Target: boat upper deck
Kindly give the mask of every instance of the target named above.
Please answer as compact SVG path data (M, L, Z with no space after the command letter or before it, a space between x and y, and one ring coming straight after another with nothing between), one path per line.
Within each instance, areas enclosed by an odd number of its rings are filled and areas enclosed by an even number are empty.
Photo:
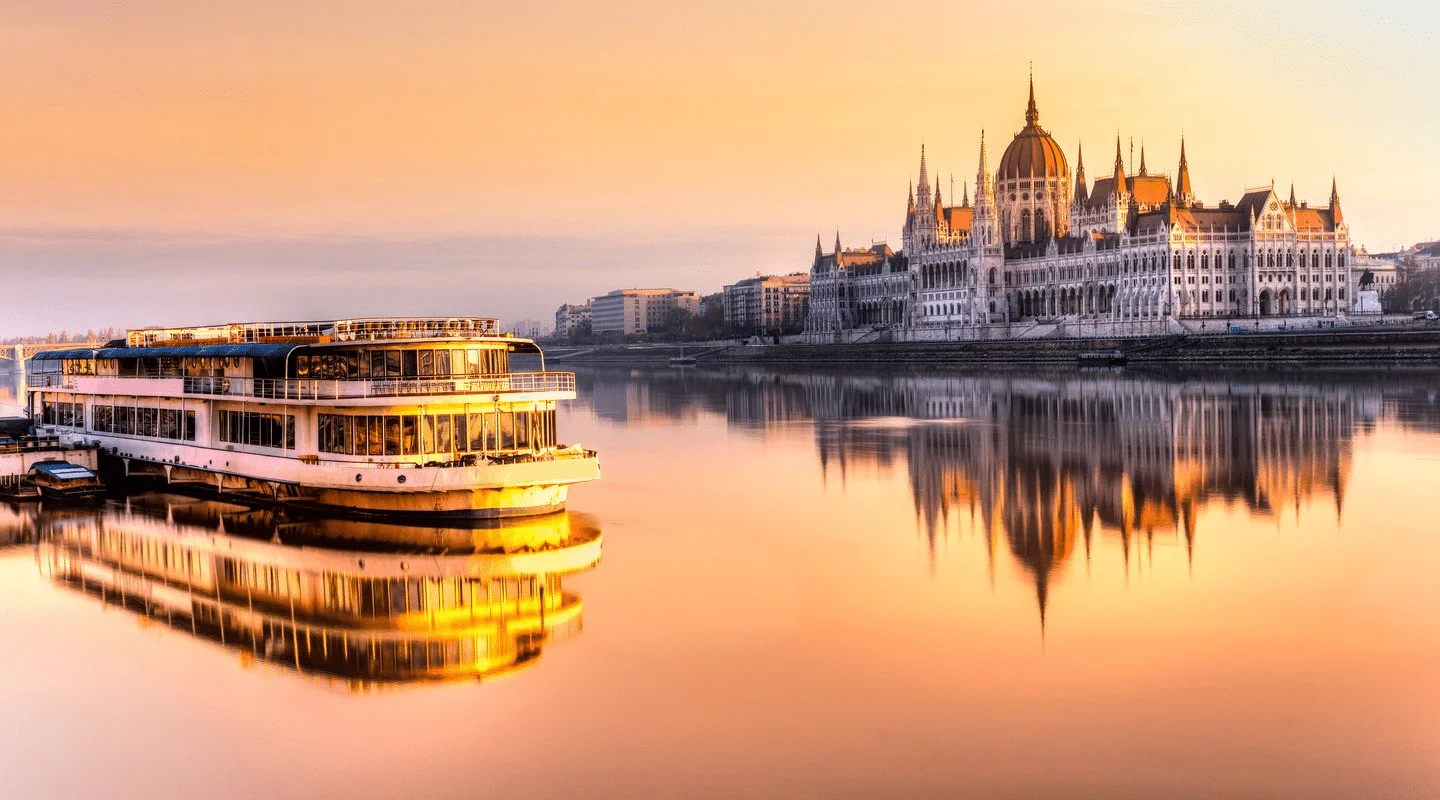
M35 354L27 369L31 389L59 389L87 393L139 393L168 396L199 395L306 401L340 400L435 395L529 394L574 396L574 374L545 372L543 351L530 340L497 333L494 319L352 319L322 323L257 323L206 328L132 330L125 346L51 351ZM539 355L541 371L509 372L509 354Z
M357 342L394 340L502 337L497 319L490 318L464 317L365 318L322 321L234 323L221 325L171 328L150 328L131 330L127 335L127 344L132 347L145 347L205 344L230 344Z

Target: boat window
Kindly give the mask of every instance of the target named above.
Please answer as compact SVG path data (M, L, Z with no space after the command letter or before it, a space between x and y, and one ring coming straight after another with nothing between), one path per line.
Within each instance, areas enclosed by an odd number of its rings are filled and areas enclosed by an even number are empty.
M451 417L444 415L440 415L436 420L437 451L441 453L448 453L453 452L453 447Z
M467 362L466 373L471 377L480 375L480 354L478 350L473 348L465 351Z
M391 456L400 455L400 418L396 416L384 416L384 446L383 455Z
M472 413L468 415L469 449L475 452L483 452L485 448L484 434L485 430L484 419L484 415L480 414Z
M294 416L277 414L221 410L218 414L219 441L280 449L294 449ZM145 420L142 412L140 420L143 426Z
M367 425L369 432L368 455L373 456L383 455L384 448L383 443L384 439L383 434L383 418L379 416L369 416Z
M416 376L418 371L417 364L417 351L412 349L407 349L400 352L402 357L402 370L400 374L403 377L412 377Z
M296 375L301 379L310 377L310 356L300 355L296 361Z
M437 377L449 377L451 374L451 351L447 350L439 350L433 352L434 358L434 372ZM424 366L422 356L422 371Z
M435 352L430 350L422 350L418 352L418 375L424 377L432 377L436 374L435 369L436 363Z
M456 451L465 451L469 449L468 446L469 440L468 436L466 415L462 414L457 414L453 416L454 441Z
M417 418L412 415L402 416L402 455L415 455L419 453Z
M428 415L420 417L421 427L421 452L428 455L436 453L436 447L435 418Z

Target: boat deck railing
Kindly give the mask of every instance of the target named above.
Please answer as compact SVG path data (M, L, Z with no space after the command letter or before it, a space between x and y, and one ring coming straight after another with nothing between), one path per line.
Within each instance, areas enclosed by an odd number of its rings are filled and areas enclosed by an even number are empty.
M575 392L575 374L560 372L528 372L479 377L433 378L347 379L259 379L216 377L187 377L183 379L183 391L187 394L217 395L290 400L327 400L455 394L494 394L532 392Z

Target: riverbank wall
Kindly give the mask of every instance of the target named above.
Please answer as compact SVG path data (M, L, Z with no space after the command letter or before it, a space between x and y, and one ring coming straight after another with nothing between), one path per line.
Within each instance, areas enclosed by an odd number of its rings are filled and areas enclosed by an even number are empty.
M1440 363L1440 328L1409 328L1405 329L1265 332L1206 334L1178 333L1153 337L944 342L887 342L840 344L804 344L614 345L546 350L552 369L566 369L565 364L667 365L676 357L694 358L698 364L815 365L828 364L951 366L1026 364L1079 365L1152 364L1337 364Z

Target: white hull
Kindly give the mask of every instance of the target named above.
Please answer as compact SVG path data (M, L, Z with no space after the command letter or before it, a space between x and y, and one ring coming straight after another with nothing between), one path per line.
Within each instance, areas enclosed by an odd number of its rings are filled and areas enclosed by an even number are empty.
M61 433L62 443L98 442L104 454L119 460L128 475L151 475L167 483L208 488L221 494L263 495L277 502L340 509L363 514L444 516L490 518L536 515L564 510L570 485L599 478L598 459L590 454L559 454L516 463L479 463L474 466L428 467L394 463L306 462L297 458L216 449L192 444L89 433Z

